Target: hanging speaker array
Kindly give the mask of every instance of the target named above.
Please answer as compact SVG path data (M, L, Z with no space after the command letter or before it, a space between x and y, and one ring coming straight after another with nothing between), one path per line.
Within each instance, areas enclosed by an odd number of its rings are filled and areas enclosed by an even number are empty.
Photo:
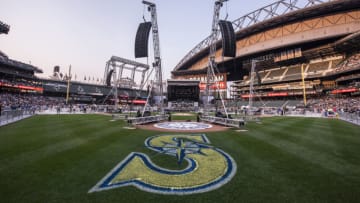
M145 23L140 23L136 34L135 45L135 58L148 57L148 42L150 30L152 25L151 22L143 22Z
M107 86L111 86L111 78L114 71L114 69L111 69L108 73L106 79L106 84Z
M3 34L8 34L10 27L10 26L0 21L0 34L5 33Z
M258 87L259 86L262 84L261 81L262 80L260 75L258 71L256 71L257 83Z
M223 52L223 56L228 57L235 57L236 55L236 42L235 33L232 24L232 22L223 20L219 20L219 24L222 37L222 44Z

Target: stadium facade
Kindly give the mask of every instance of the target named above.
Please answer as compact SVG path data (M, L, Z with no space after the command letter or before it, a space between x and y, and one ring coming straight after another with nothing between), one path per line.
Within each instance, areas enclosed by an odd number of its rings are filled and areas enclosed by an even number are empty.
M68 91L71 99L74 103L104 103L107 99L113 102L115 101L112 97L111 99L113 88L110 84L106 84L105 80L102 84L86 83L87 82L71 81L70 86L68 83L69 77L59 72L60 68L59 66L55 66L53 76L47 79L38 77L35 74L43 73L43 71L39 68L30 64L25 63L11 59L4 53L0 51L0 92L21 93L26 93L56 97L65 97ZM126 104L136 104L143 105L147 94L146 91L135 89L130 85L123 85L117 88L118 95L121 103ZM10 26L0 21L0 34L8 34L10 30Z
M67 92L67 81L63 80L49 79L40 78L34 75L34 73L41 73L42 71L36 67L6 58L0 57L0 91L12 92L27 93L56 97L65 97ZM109 99L111 100L111 96L112 86L87 83L86 82L72 81L69 88L70 99L77 103L102 103L107 96L110 95ZM128 104L134 103L135 104L144 104L141 102L146 96L146 92L129 88L122 88L118 87L118 93L121 103Z
M256 60L256 68L257 78L254 82L257 96L262 97L280 98L302 96L304 85L306 90L306 95L313 95L326 93L339 94L349 94L356 95L360 94L359 86L360 76L360 44L360 0L321 0L317 1L307 0L301 6L298 1L277 1L271 5L266 6L233 21L236 33L236 58L222 57L222 46L220 38L217 44L216 61L218 65L218 71L219 83L234 82L231 86L231 99L247 99L249 95L251 61ZM204 83L208 64L209 42L209 37L200 43L186 55L172 71L172 79L199 79ZM226 85L222 85L223 92L227 89ZM304 75L304 84L301 80Z

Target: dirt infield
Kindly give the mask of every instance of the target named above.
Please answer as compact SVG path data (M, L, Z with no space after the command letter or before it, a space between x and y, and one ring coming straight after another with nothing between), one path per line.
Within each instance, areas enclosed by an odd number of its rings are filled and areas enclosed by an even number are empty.
M166 129L154 127L154 123L150 124L142 125L135 125L136 128L148 130L154 131L167 132L174 132L191 133L195 133L208 132L212 132L225 131L229 129L229 127L226 127L214 124L211 123L212 127L210 128L198 130L180 130Z

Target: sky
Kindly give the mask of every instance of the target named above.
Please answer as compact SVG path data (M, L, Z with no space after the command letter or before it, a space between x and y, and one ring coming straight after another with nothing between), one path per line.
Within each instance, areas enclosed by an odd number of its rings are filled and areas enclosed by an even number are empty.
M67 72L69 66L72 66L72 74L77 76L77 80L83 80L84 76L94 78L102 78L104 74L105 64L113 55L144 63L152 64L153 59L152 40L150 39L149 51L150 55L149 59L145 58L135 59L134 52L135 37L138 25L143 21L143 15L147 21L151 20L149 13L140 0L12 0L0 0L0 21L10 25L10 31L8 35L0 34L0 50L12 59L31 64L43 70L42 78L52 74L53 67L57 65L61 67L61 72ZM171 72L180 60L197 44L210 35L214 4L215 0L153 0L157 7L157 12L163 72L163 78L168 80L171 76ZM248 13L274 2L276 0L230 0L222 6L220 18L224 19L227 14L227 19L232 21Z

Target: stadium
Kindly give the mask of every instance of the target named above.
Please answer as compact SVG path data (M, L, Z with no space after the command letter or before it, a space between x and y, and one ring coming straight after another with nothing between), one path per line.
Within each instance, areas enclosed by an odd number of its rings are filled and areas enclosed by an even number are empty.
M360 196L360 0L350 0L280 0L235 19L220 19L219 14L226 0L215 0L211 34L187 53L171 71L171 78L164 78L158 31L164 28L157 25L157 5L147 1L142 2L152 17L139 24L135 37L135 58L145 58L152 61L151 65L113 55L106 62L103 76L78 80L71 71L71 65L66 71L55 65L52 75L46 78L39 76L44 70L31 64L13 59L0 50L0 197L3 202L237 202L357 202ZM0 38L11 34L11 26L0 21Z

